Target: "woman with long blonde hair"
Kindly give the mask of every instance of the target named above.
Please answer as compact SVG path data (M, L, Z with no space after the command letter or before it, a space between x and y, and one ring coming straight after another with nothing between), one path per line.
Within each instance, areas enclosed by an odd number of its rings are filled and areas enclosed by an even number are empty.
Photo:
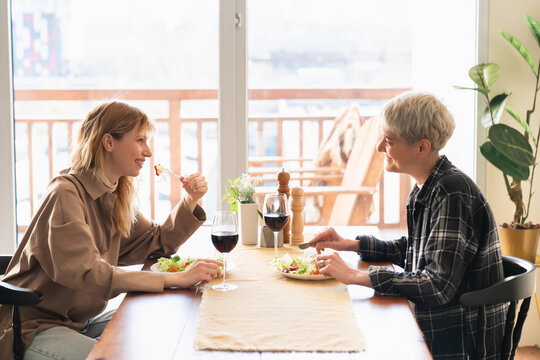
M124 270L119 265L141 264L150 255L169 255L175 253L206 219L206 213L197 203L208 190L205 178L197 172L181 181L186 194L161 225L153 223L140 214L135 206L133 180L139 173L146 159L153 156L147 142L154 128L146 115L138 109L121 102L110 102L98 106L87 115L80 128L78 142L71 159L71 167L50 182L46 193L7 270L3 280L14 285L35 289L43 293L43 301L35 307L20 307L25 359L84 359L89 354L111 314L100 314L105 308L108 300L121 293L131 291L160 292L169 287L188 287L200 281L209 281L220 275L219 262L209 259L200 259L183 273L159 273ZM11 307L3 305L0 309L0 353L11 359L13 336L10 320Z

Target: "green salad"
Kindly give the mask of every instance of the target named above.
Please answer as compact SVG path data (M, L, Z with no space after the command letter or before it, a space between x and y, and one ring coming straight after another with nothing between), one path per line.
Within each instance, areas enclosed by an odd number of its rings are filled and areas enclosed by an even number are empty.
M320 274L314 259L297 257L293 259L288 253L280 258L274 260L274 265L277 270L281 272L293 274L321 275Z
M189 257L183 258L177 255L172 256L174 257L168 258L162 257L158 259L157 264L158 264L158 268L160 272L180 272L184 271L192 264L198 259Z
M170 258L162 257L157 260L158 268L159 272L181 272L186 270L194 263L199 259L193 258L188 256L183 258L178 255L175 255ZM222 257L218 257L217 260L221 262L223 261ZM222 266L219 267L223 270Z

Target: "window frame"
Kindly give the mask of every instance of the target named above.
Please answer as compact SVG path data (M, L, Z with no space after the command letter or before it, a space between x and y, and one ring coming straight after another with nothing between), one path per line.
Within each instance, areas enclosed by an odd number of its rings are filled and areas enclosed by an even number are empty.
M5 164L2 170L2 176L0 176L0 199L2 199L0 206L0 229L2 229L3 235L0 239L0 253L14 253L16 244L16 219L15 196L16 192L15 181L14 142L13 92L12 69L11 34L11 5L10 1L4 1L0 7L0 153Z
M218 130L218 153L219 162L218 201L222 199L224 194L224 186L228 183L228 179L233 180L243 173L247 173L248 155L248 147L247 90L247 67L246 0L220 0L219 21L219 76L218 97L219 107ZM219 202L219 208L230 206Z

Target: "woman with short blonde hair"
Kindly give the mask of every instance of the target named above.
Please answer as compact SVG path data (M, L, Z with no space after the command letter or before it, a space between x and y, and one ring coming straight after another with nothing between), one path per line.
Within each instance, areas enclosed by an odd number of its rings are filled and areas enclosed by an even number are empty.
M383 107L381 118L381 126L393 131L399 136L406 140L408 144L412 144L424 138L431 142L431 151L437 152L443 148L452 135L455 128L455 121L445 105L434 96L428 93L416 92L407 92L393 99Z
M477 321L478 308L462 306L459 301L460 295L467 292L483 289L503 279L502 254L493 214L484 196L473 180L452 164L446 156L438 154L452 134L455 126L453 119L445 105L434 96L424 93L410 92L397 97L386 104L381 115L381 137L376 149L384 154L386 171L409 175L415 182L407 201L407 235L393 240L381 240L371 235L361 234L354 239L345 239L331 227L312 238L319 253L326 248L356 251L365 261L391 261L404 270L398 271L379 266L371 266L367 272L349 267L336 252L318 257L321 274L330 275L347 284L357 284L373 288L377 294L404 296L412 303L416 320L434 359L500 359L500 345L503 338L507 304L502 303L486 306L482 342L476 343L481 327Z
M149 255L165 256L175 253L178 249L206 219L206 213L197 203L208 190L205 178L197 172L181 180L186 194L160 226L144 217L134 205L134 177L138 176L146 159L153 155L148 145L148 138L154 129L153 124L141 110L121 102L110 102L99 105L91 111L81 124L78 141L71 160L71 167L52 180L32 221L14 255L3 280L14 285L32 288L43 293L43 301L35 307L21 307L22 333L26 359L85 359L112 314L100 314L105 308L108 300L121 293L131 291L160 292L169 287L188 287L200 281L209 281L220 275L219 262L208 259L200 259L187 270L180 273L160 273L137 271L127 271L118 266L143 263ZM0 353L12 358L13 334L10 321L11 306L1 305L0 310Z

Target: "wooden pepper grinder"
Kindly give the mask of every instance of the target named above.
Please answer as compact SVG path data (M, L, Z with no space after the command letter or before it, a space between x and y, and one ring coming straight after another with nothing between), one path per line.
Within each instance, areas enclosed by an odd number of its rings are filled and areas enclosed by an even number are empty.
M291 245L297 245L303 242L304 238L303 231L304 227L303 214L302 214L304 207L303 199L304 189L297 187L291 189L291 197L292 195L291 206L292 217L291 228Z
M290 189L288 184L290 179L290 174L286 172L283 168L282 171L277 175L277 179L279 184L278 189L278 193L282 193L287 195L287 199L289 199L290 193ZM291 222L289 221L283 230L283 243L290 243L290 224Z

